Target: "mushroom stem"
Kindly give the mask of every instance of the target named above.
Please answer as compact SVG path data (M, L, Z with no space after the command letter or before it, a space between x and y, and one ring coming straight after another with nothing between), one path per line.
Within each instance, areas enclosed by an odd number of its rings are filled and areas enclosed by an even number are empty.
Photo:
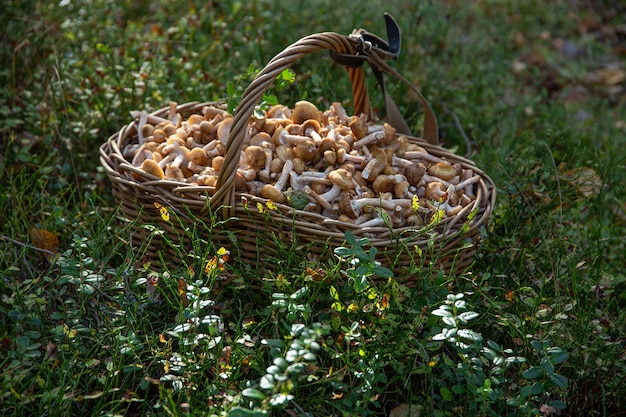
M140 112L140 115L137 130L138 139L138 143L141 145L145 142L145 138L143 133L143 129L144 125L146 125L148 118L148 114L145 110Z
M330 203L338 197L342 189L338 184L333 183L333 184L330 190L320 195L320 197Z
M379 216L377 216L369 220L359 224L360 228L375 227L380 226L384 224L384 220Z
M368 134L360 139L356 141L352 144L353 149L358 149L365 146L377 141L378 141L384 138L384 133L380 130L379 130Z
M403 158L406 159L410 160L414 159L418 159L429 162L436 163L440 162L443 160L441 158L437 157L426 152L416 151L407 151L406 153L405 151Z
M414 165L413 161L399 157L395 155L394 155L392 159L392 166L400 167L405 169L409 167Z
M480 176L479 175L475 175L455 185L454 186L455 191L458 190L464 190L466 194L473 196L473 192L472 187L469 187L472 185L476 183L480 180ZM470 191L468 194L468 186Z
M287 160L284 165L280 176L277 181L274 185L277 190L282 192L282 191L286 184L293 167L293 161L291 160Z
M383 208L390 210L395 210L395 204L393 201L380 198L362 198L356 199L351 201L350 204L355 212L356 213L361 213L364 206L369 206Z
M167 119L152 115L148 114L144 111L131 111L130 113L132 118L141 118L145 112L146 116L147 114L146 121L147 123L151 124L156 125L160 123L171 123L171 121Z
M313 201L317 203L325 209L332 211L333 207L328 201L324 199L307 185L305 186L304 186L303 190L308 197Z

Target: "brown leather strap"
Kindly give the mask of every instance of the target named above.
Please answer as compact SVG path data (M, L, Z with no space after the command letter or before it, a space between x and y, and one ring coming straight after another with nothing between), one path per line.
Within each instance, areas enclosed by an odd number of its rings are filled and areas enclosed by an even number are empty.
M417 96L421 103L424 110L424 124L423 139L435 145L439 144L437 119L429 103L417 89L405 78L385 62L396 58L400 52L401 38L399 27L391 15L385 14L389 44L377 36L362 29L354 31L349 37L355 44L357 54L341 54L331 50L331 57L337 62L350 68L357 68L362 66L363 62L369 63L380 86L385 100L386 116L389 123L395 128L398 133L412 135L409 126L394 101L388 93L384 82L384 73L389 73L395 76L405 83ZM355 101L355 111L364 113L371 117L371 108L365 109L356 108L359 102ZM353 72L350 73L354 88L359 85L360 80L353 79Z

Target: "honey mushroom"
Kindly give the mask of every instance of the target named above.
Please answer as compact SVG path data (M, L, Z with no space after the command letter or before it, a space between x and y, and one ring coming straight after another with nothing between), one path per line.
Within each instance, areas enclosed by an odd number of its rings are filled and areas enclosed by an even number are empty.
M474 185L481 179L472 170L432 154L403 135L396 135L395 129L387 123L376 125L364 115L349 116L340 103L332 103L328 110L322 112L312 103L303 100L295 103L293 110L283 105L276 105L251 119L246 131L235 182L237 191L246 191L280 203L296 204L301 209L318 212L330 218L367 227L379 226L389 221L398 228L407 224L423 224L410 204L414 195L426 200L424 207L418 207L422 214L434 209L443 209L447 216L454 216L475 199ZM225 111L208 106L202 109L202 114L191 114L185 121L171 103L167 118L153 116L145 112L134 112L138 120L138 145L128 145L125 152L132 156L132 163L154 177L203 185L213 185L224 162L225 147L234 118Z

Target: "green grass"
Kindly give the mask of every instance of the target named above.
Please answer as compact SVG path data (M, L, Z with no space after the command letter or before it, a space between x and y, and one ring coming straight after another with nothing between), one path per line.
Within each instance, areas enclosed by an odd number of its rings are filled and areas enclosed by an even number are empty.
M599 68L624 69L626 10L617 2L603 2L590 9L586 2L427 1L369 2L367 7L346 6L323 0L305 2L92 2L8 2L2 12L0 115L0 409L3 415L259 415L387 415L400 404L409 404L423 415L550 415L551 407L564 407L561 416L618 416L626 406L625 328L626 142L624 81L615 85L592 81ZM203 270L220 249L191 230L196 258L187 255L187 267L154 268L130 242L131 224L123 226L96 148L130 119L130 110L162 108L166 103L224 99L228 82L240 93L250 81L249 69L257 69L286 46L307 34L329 30L347 34L358 26L384 35L383 11L392 13L403 30L402 51L394 66L420 88L438 114L443 145L463 156L467 150L464 134L471 140L471 158L492 177L498 188L498 200L484 241L471 268L461 276L425 275L413 290L391 281L373 285L370 272L354 270L341 258L316 264L291 247L283 247L271 271L259 271L231 256L224 269ZM350 103L348 77L326 54L316 53L295 66L296 83L276 95L286 105L305 97L323 107L335 100ZM389 81L390 91L416 132L422 124L418 103L399 83ZM33 234L45 230L60 240L46 251ZM345 247L365 258L370 248L347 241ZM372 102L379 109L384 103L370 78ZM581 187L587 172L597 190L589 192ZM354 286L355 279L370 283L363 292ZM463 338L451 339L452 332L460 330Z

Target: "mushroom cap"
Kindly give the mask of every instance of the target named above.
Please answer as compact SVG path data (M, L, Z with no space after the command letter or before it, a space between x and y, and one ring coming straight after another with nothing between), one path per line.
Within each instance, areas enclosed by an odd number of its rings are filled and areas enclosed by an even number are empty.
M212 123L207 120L203 120L203 121L199 123L199 127L200 131L204 134L212 133L215 131L215 127Z
M155 128L152 133L152 137L154 142L158 143L162 143L166 140L167 136L165 132L161 129L157 128Z
M305 136L306 136L308 131L311 130L315 131L315 132L319 133L321 129L321 126L319 121L315 119L308 119L304 121L303 121L300 126L300 130L299 134Z
M183 181L184 179L184 175L180 167L170 164L166 166L165 172L165 176L169 179L171 179L179 181Z
M264 168L266 161L266 156L264 150L259 146L252 145L245 148L244 154L246 161L250 167L257 169Z
M372 158L376 158L380 163L379 165L382 165L383 168L386 163L387 163L387 154L384 149L377 147L373 147L370 151Z
M276 157L272 159L270 166L270 172L273 173L277 173L281 172L285 163L284 161L277 157Z
M218 141L219 139L224 145L228 139L233 122L234 121L233 117L229 117L219 122L217 129L217 135Z
M280 104L276 104L268 109L267 112L267 116L270 118L276 118L281 119L290 117L291 111L287 106Z
M220 171L223 165L224 161L224 157L220 155L218 155L213 158L211 162L211 165L214 170L218 172Z
M250 140L250 145L261 146L273 147L274 146L272 137L266 132L257 132Z
M405 197L405 196L408 191L410 185L408 181L404 180L397 183L394 187L394 194L397 198L401 198Z
M415 163L411 165L406 168L404 174L410 184L416 186L419 182L426 171L426 167L423 163L419 162L420 163Z
M456 169L452 165L446 161L440 161L430 166L428 169L429 174L436 177L446 181L451 179L457 175Z
M329 172L328 177L331 182L337 185L344 190L349 190L354 189L354 183L352 180L352 175L348 170L341 168Z
M383 127L384 135L382 142L385 145L390 145L396 138L396 129L388 123L384 123Z
M318 146L317 149L320 154L324 154L325 151L330 150L334 152L338 151L337 150L337 146L336 141L328 137L324 137Z
M354 136L357 140L360 139L368 134L368 128L367 121L365 115L360 115L362 116L357 116L353 117L349 125L351 129Z
M394 190L395 185L392 179L387 175L380 175L375 178L372 184L372 189L378 194L383 193L390 192Z
M280 191L276 189L274 185L269 184L265 184L260 192L262 197L273 201L277 203L285 203L286 199L285 195Z
M236 192L237 191L243 191L247 189L246 183L247 184L244 174L238 171L235 175L234 184Z
M201 148L194 148L189 151L189 160L198 165L204 165L207 163L208 159L206 152Z
M339 203L339 209L342 214L352 219L356 219L359 214L355 209L354 205L351 203L351 199L349 193L344 193Z
M313 119L319 122L322 120L322 113L314 104L306 100L302 100L295 103L294 108L291 113L290 119L296 124L300 124L309 119Z
M149 124L146 124L141 127L141 132L144 137L148 137L153 135L155 129L153 125Z
M307 162L300 158L295 157L297 158L293 158L292 163L293 161L293 166L292 168L295 173L299 175L303 173L307 168Z
M298 143L294 150L294 153L297 158L300 158L307 162L311 161L318 156L317 150L313 141L306 140L306 141Z
M443 184L440 182L431 182L426 185L425 194L426 197L431 200L439 201L442 197L442 196L445 191Z
M289 159L293 159L295 156L292 147L287 145L279 145L276 149L276 153L277 157L281 159L283 162Z
M164 179L165 177L164 171L162 169L158 164L158 163L151 159L147 159L143 161L141 168L145 172L149 174L157 177L160 179Z
M199 114L192 114L188 117L187 122L190 125L200 124L203 121L205 120L204 116Z

